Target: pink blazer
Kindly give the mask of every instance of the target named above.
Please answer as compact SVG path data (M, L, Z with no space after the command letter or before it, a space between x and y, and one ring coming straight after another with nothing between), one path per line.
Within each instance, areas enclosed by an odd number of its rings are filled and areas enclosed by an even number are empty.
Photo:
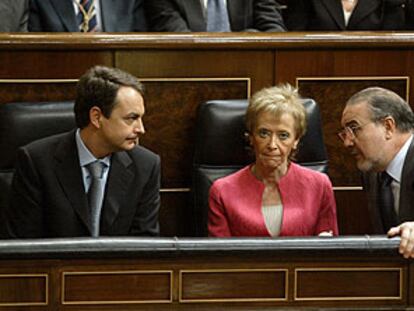
M336 214L336 205L330 180L325 174L291 163L286 175L281 178L278 185L283 206L283 215L280 236L312 236L324 231L332 231L334 235L338 234ZM248 236L269 236L262 213L262 197L265 185L252 174L249 165L229 176L216 180L210 189L208 223L209 235L217 237Z

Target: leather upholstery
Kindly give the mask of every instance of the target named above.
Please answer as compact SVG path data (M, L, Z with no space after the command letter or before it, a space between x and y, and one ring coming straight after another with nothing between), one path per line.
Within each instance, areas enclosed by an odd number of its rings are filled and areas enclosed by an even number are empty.
M208 193L212 182L219 178L227 175L254 161L253 154L248 145L247 140L244 135L245 131L244 116L249 100L214 100L202 104L199 108L197 118L196 142L194 154L192 178L192 197L193 201L190 207L190 236L207 236ZM307 114L308 125L305 136L301 139L295 159L297 163L318 171L327 173L328 165L327 155L323 139L319 108L316 102L310 99L305 99L304 104Z
M74 103L67 101L65 102L24 102L0 104L0 202L0 227L3 227L3 220L1 216L4 208L8 203L10 188L14 170L14 162L16 153L18 148L40 138L67 131L76 127L73 109ZM0 236L3 235L0 228Z

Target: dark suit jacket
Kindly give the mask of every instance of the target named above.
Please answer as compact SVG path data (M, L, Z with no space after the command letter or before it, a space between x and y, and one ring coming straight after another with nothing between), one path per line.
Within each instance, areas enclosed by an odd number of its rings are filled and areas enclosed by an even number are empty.
M405 159L402 172L400 188L399 215L400 223L408 221L414 221L414 144L414 139L410 146ZM382 234L386 233L383 228L380 212L377 206L378 194L378 173L368 173L363 175L364 186L364 190L367 191L368 197L368 207L371 218L371 221L374 233Z
M82 177L75 137L75 130L39 140L19 149L15 173L12 185L11 200L10 208L6 212L7 229L10 237L29 238L64 237L90 236L89 210ZM158 219L158 214L160 203L159 191L160 183L160 160L158 156L143 147L139 146L130 151L123 151L112 154L110 170L108 176L102 210L100 228L100 235L105 236L147 235L154 236L159 234Z
M36 32L79 32L72 0L30 0L29 31ZM108 32L124 32L147 31L145 16L143 6L143 0L100 0L100 6L103 31Z
M157 31L161 32L165 31L174 32L202 32L206 31L206 24L203 7L200 0L146 0L145 5L146 5L147 17L151 31ZM278 9L278 5L275 0L227 0L227 5L231 27L232 31L284 31L285 29L282 18Z
M286 15L286 25L289 30L330 30L334 31L341 30L393 30L404 29L406 26L406 13L405 8L407 0L359 0L351 16L347 27L345 24L341 0L289 0Z

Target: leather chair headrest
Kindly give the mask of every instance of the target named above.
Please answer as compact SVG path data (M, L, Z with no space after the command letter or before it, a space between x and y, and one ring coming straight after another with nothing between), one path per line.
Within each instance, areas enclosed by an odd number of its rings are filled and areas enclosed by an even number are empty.
M74 103L71 101L64 102L30 102L8 103L0 105L0 169L7 169L13 167L16 152L19 147L38 139L55 134L67 131L76 127L73 109Z
M248 145L244 133L246 132L244 119L246 110L248 105L248 99L243 100L216 100L207 102L199 107L197 125L197 135L194 158L194 165L209 166L227 166L240 167L246 165L254 160L252 153L248 151ZM327 155L323 140L319 108L315 101L311 99L305 99L303 103L306 109L308 122L307 131L300 142L296 156L295 161L306 166L322 165L327 166Z
M245 113L247 106L247 100L217 100L207 102L199 107L197 125L197 136L195 148L194 164L218 166L229 166L227 165L240 166L250 163L253 159L247 150L247 142L244 136L245 131L244 120Z

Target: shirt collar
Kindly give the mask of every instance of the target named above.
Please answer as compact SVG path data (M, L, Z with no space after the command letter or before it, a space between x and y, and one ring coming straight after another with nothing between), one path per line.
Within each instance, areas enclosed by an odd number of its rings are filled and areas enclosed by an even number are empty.
M404 161L406 157L408 150L413 138L412 134L407 140L399 151L390 163L386 169L386 171L393 179L399 183L401 182L402 168L403 170Z
M78 128L75 135L77 148L79 157L80 166L83 167L88 165L89 164L98 160L104 163L108 168L110 165L110 160L111 156L110 155L105 157L101 159L97 159L89 150L84 143L80 135L80 129Z

